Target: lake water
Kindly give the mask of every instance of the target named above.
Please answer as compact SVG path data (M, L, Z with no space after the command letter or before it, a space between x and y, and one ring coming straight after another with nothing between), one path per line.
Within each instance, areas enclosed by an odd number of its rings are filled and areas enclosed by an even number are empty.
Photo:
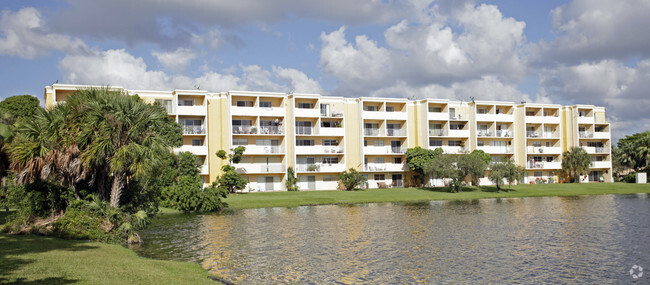
M146 243L133 249L144 257L197 262L214 274L239 284L292 283L308 284L407 283L606 283L625 283L650 284L650 200L647 194L634 195L495 199L414 203L394 203L316 206L235 210L217 215L166 215L156 220L142 235ZM645 268L645 275L636 280L629 274L633 264Z

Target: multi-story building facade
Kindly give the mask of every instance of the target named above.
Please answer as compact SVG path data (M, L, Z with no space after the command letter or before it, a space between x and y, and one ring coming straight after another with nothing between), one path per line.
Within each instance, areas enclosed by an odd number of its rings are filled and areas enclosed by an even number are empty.
M612 182L611 141L610 127L605 118L605 108L589 105L562 106L555 104L538 104L491 101L473 101L469 102L435 99L412 100L393 98L350 98L292 93L234 91L215 93L199 90L147 91L111 87L117 91L139 96L149 103L159 102L183 128L183 145L175 151L188 151L198 156L202 162L201 173L205 184L215 180L225 162L216 157L216 152L221 149L227 150L239 146L246 146L243 158L235 167L249 182L246 191L285 191L287 167L293 168L298 178L300 190L330 190L339 188L338 174L352 167L368 178L368 188L408 186L411 174L405 160L405 150L417 146L432 149L441 148L445 153L458 154L479 150L488 153L495 161L501 157L510 158L527 170L523 183L533 183L544 180L557 181L563 153L573 147L582 147L590 154L592 162L589 174L581 178L581 182ZM74 91L88 86L56 84L45 88L46 107L50 108L63 101ZM487 178L481 178L481 184L491 184Z

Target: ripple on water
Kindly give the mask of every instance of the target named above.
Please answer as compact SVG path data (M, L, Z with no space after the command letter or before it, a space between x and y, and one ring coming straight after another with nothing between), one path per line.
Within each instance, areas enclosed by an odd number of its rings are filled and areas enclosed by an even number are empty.
M298 283L302 284L451 283L619 283L632 281L627 271L634 264L650 267L650 247L646 241L650 233L650 201L646 195L604 195L581 197L553 197L518 199L497 199L419 203L311 206L288 209L281 208L238 210L219 215L167 215L156 220L143 234L145 244L135 249L141 255L156 258L199 262L212 273L242 284Z

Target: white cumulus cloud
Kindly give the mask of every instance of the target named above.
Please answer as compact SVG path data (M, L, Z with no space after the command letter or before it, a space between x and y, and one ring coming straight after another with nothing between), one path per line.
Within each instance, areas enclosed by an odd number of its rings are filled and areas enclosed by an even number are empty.
M174 51L170 52L152 52L152 55L167 69L178 73L182 73L190 62L197 57L196 53L189 49L185 48L179 48Z

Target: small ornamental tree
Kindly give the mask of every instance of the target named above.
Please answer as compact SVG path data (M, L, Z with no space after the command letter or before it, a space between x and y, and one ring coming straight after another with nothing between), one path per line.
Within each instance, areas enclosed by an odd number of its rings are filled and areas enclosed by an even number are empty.
M347 191L349 191L353 190L364 183L367 179L360 173L353 168L350 168L350 169L340 174L339 173L339 178Z
M247 180L243 178L240 174L236 172L236 168L232 165L240 162L242 158L245 148L244 146L239 146L231 150L233 152L231 154L227 154L224 150L220 150L217 152L217 156L222 159L227 159L229 162L229 164L222 166L222 170L223 174L217 178L216 186L222 189L226 190L227 193L234 193L236 190L245 188L248 182Z
M434 159L440 156L443 152L442 148L437 148L434 150L425 149L418 146L416 147L407 149L406 154L405 152L406 162L410 169L414 171L417 175L416 180L422 185L424 185L427 177L424 170L424 166L429 162Z
M494 182L496 186L498 191L501 191L501 188L504 183L504 179L511 185L515 182L522 179L524 173L524 169L520 166L515 165L511 159L506 158L502 158L490 167L490 172L488 176L490 180Z
M286 187L287 191L298 191L299 189L298 184L297 186L298 179L296 176L294 171L293 168L289 167L287 169L287 174Z
M462 185L463 180L465 176L464 171L458 167L457 158L455 155L449 154L442 154L429 162L424 166L424 170L426 174L438 178L445 179L449 179L450 192L459 192Z

